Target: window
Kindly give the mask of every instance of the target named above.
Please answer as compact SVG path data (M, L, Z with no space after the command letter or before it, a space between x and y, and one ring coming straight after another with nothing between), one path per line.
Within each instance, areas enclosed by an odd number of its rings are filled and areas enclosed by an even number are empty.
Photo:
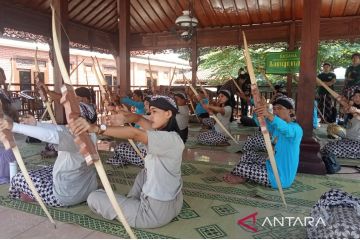
M112 86L113 85L112 80L112 75L106 74L105 73L105 78L107 85Z
M158 73L157 71L152 71L152 74L150 77L150 71L148 70L146 70L146 80L147 88L149 89L153 88L151 86L151 77L152 75L152 78L154 82L153 85L154 83L154 87L158 86L157 85Z
M19 70L20 87L20 91L27 90L31 90L31 70Z
M163 75L164 80L165 79L169 79L169 72L164 72Z
M34 72L33 73L33 77L36 82L36 76L38 73L39 80L44 83L45 79L44 81L44 72L38 72L40 73Z

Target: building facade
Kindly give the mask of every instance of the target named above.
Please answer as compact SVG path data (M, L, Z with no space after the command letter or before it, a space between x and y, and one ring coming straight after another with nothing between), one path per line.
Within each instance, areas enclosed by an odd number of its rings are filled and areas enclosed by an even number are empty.
M36 48L38 48L37 57L40 70L40 79L43 79L45 83L50 85L54 84L53 79L53 67L49 55L49 46L44 44L38 44L13 40L4 39L0 39L0 66L4 69L8 84L13 91L33 90L33 86L35 77L35 56ZM169 85L175 70L173 85L177 79L182 79L181 71L186 71L190 69L188 61L179 58L174 55L149 55L131 57L130 73L131 89L141 89L150 88L151 80L150 67L155 86L165 85ZM94 70L94 64L91 57L96 56L105 79L108 85L116 86L119 85L116 68L116 62L112 55L92 52L75 49L70 49L70 71L72 84L81 85L98 85Z

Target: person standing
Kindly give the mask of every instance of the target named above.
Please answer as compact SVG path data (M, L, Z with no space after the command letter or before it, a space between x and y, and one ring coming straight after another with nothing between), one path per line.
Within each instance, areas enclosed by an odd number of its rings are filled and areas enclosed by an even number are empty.
M343 95L349 100L351 96L353 96L354 93L356 89L360 89L360 53L354 53L351 58L352 60L352 65L347 68L345 74L345 82L343 91Z
M323 119L329 123L334 123L336 120L336 115L337 115L335 106L333 105L335 104L332 97L331 96L324 87L320 86L317 91L318 95L318 108L320 112L321 112L325 119ZM323 69L322 73L320 73L317 77L332 89L334 89L334 85L336 81L336 75L332 72L331 71L331 64L327 62L325 62L322 67Z

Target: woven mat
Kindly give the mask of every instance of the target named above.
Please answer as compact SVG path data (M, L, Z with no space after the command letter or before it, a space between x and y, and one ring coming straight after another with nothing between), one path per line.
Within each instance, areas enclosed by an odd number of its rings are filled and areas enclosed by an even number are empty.
M302 217L307 216L311 208L323 193L332 188L340 188L356 196L360 196L358 188L360 181L338 178L334 176L321 176L298 174L295 182L291 188L285 191L288 208L284 209L277 191L249 183L234 186L226 184L222 180L223 174L231 170L232 166L202 162L193 162L187 161L182 164L184 203L181 213L169 224L160 228L142 230L136 228L135 232L138 238L306 238L305 227L298 226L274 227L261 225L265 218L279 217ZM114 235L123 238L127 237L123 227L115 221L108 221L103 219L90 211L84 203L70 208L49 208L50 212L56 220L75 224L90 229ZM121 194L127 193L140 169L134 166L116 167L105 164L106 171L114 191ZM0 185L0 205L30 213L45 216L37 204L18 201L7 198L8 185ZM237 224L237 220L257 212L256 233ZM26 159L31 170L40 166L53 163L54 159L41 160L39 156L33 156ZM105 160L113 153L107 152L101 152L102 159Z

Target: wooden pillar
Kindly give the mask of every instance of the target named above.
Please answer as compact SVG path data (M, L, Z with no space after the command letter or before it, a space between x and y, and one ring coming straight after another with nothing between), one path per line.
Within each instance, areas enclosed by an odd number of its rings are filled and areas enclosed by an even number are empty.
M288 46L288 50L291 51L295 50L295 41L296 37L295 35L296 33L295 28L295 24L294 22L290 24L289 29L289 37ZM293 75L289 73L287 75L287 92L289 97L293 97L292 94L292 79Z
M195 86L196 86L196 82L197 78L196 79L197 74L198 62L198 53L197 40L196 33L191 40L191 58L192 76L192 85Z
M130 0L117 0L117 4L119 20L118 25L119 50L118 54L116 58L117 72L118 81L120 85L120 94L125 95L130 89L130 51L129 47L130 23Z
M300 162L298 171L301 172L316 174L325 174L326 172L324 164L320 157L319 151L320 147L319 143L313 138L313 116L315 95L316 79L317 74L316 70L317 64L317 55L319 39L320 19L320 11L321 1L304 0L303 11L302 31L301 40L300 70L300 74L297 95L297 120L302 127L304 133L300 149Z
M54 8L57 15L56 20L56 24L55 24L62 56L64 60L65 65L69 73L70 68L69 49L69 41L63 29L67 30L68 16L68 1L58 0L54 0L53 3ZM54 58L54 67L53 71L54 79L54 90L57 92L61 92L61 86L63 85L63 81L58 64L55 56ZM66 122L65 112L63 107L59 102L54 101L55 108L54 113L55 111L55 117L58 124L65 124Z

